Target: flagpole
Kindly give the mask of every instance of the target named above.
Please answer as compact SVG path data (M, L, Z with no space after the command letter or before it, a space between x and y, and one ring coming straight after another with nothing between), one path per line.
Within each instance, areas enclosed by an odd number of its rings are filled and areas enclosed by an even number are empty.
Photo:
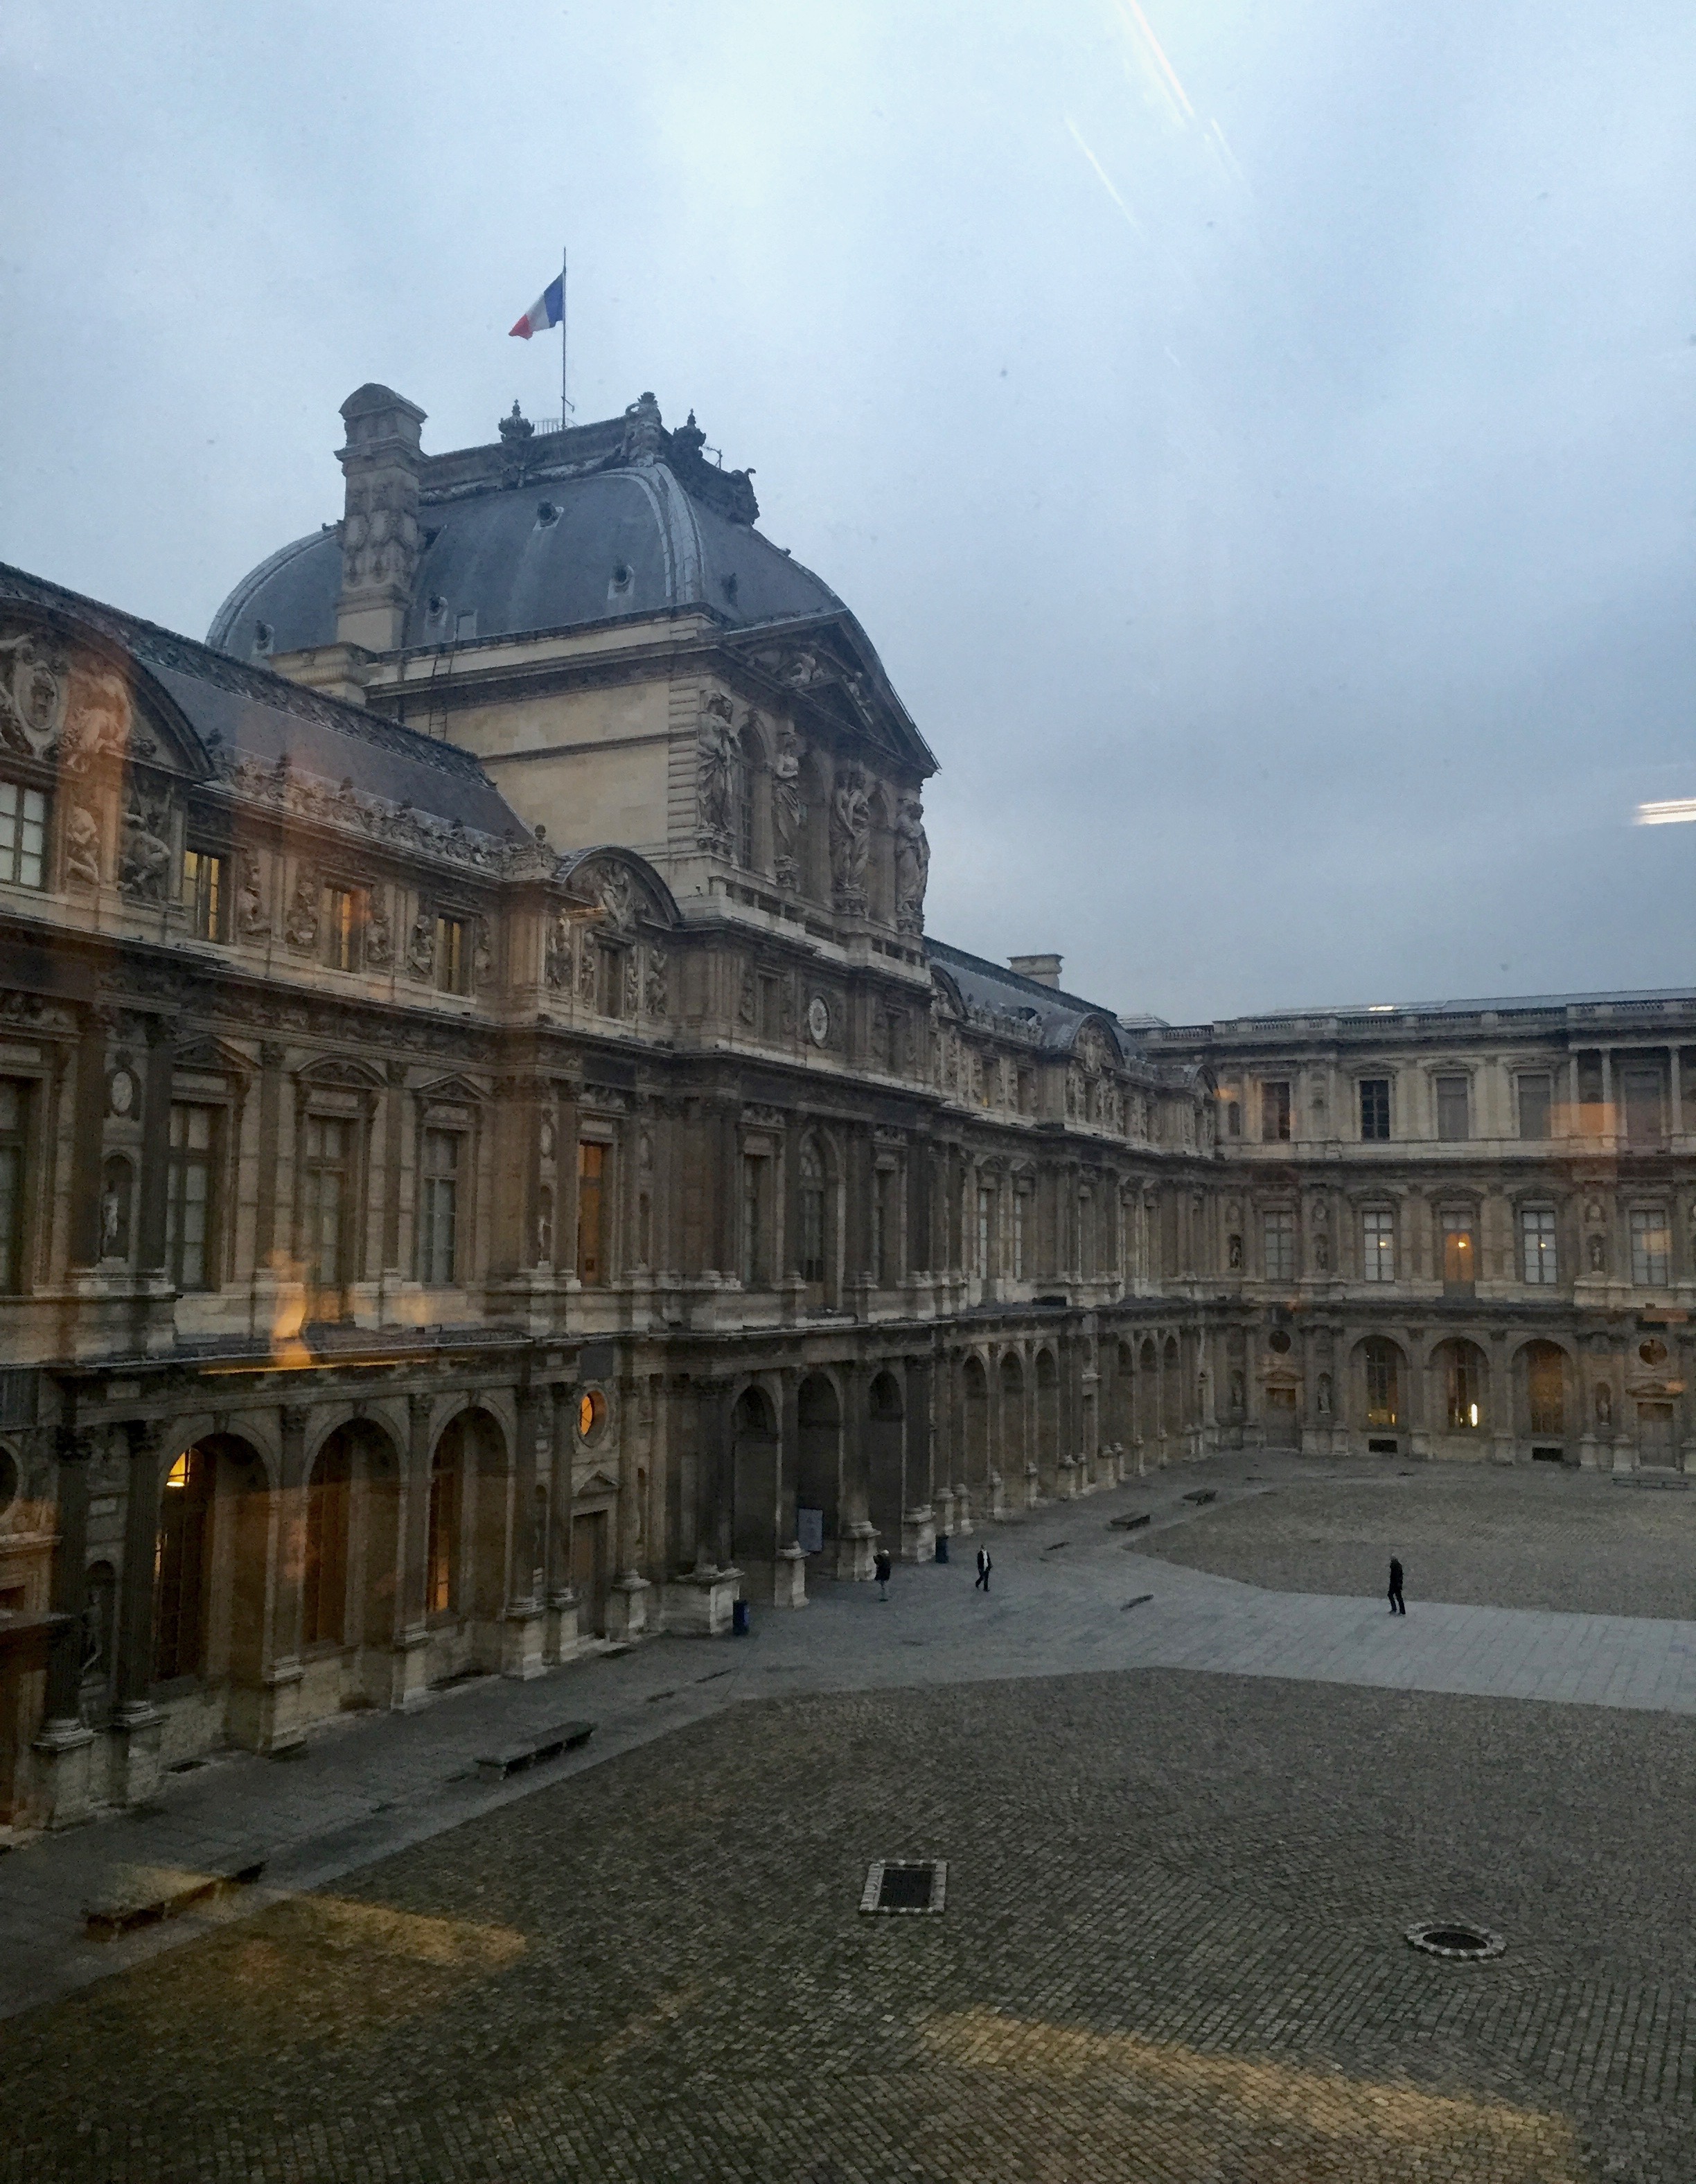
M561 428L562 432L568 428L570 408L567 394L567 298L568 253L562 245L561 303Z

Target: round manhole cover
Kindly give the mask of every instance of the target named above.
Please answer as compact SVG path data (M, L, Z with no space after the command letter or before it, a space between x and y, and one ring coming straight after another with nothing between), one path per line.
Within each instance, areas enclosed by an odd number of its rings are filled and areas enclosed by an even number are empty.
M1418 1950L1448 1960L1479 1961L1498 1957L1505 1952L1504 1938L1484 1928L1461 1920L1421 1921L1405 1930L1407 1941Z

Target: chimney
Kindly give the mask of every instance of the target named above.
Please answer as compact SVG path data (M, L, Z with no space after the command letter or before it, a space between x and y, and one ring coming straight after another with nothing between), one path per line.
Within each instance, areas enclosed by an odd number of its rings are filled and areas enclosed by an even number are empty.
M1063 957L1058 953L1016 956L1008 958L1009 967L1012 971L1036 983L1057 989L1059 985Z
M342 584L337 607L337 642L380 653L400 647L419 554L420 534L417 516L421 461L421 428L427 413L385 387L367 383L340 406L348 439L338 454L346 480Z

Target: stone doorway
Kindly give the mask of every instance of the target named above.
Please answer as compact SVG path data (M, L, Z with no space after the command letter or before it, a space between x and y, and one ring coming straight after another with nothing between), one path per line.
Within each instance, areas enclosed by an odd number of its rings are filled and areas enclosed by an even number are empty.
M598 1637L606 1635L610 1568L610 1512L605 1506L574 1513L572 1536L572 1584L578 1602L578 1628L580 1635Z

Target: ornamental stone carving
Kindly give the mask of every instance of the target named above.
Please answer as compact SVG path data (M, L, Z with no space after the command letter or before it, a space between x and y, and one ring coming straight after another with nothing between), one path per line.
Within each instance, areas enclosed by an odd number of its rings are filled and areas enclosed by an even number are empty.
M700 847L717 853L727 853L731 843L734 766L737 755L730 700L719 692L706 698L698 733L697 757L698 839Z
M479 916L475 922L472 955L472 976L474 990L482 989L488 983L494 973L494 957L491 928L486 917Z
M742 968L737 1012L739 1022L745 1027L752 1028L756 1022L757 999L755 976L751 967L745 964Z
M600 876L597 895L609 924L620 933L633 931L639 907L635 890L629 875L622 866L611 865Z
M895 921L899 930L917 934L923 930L923 904L928 884L929 849L922 816L922 800L917 793L909 793L901 797L894 827L895 873Z
M412 978L422 982L433 978L436 965L435 920L427 911L421 910L411 928L407 947L406 968Z
M385 585L410 588L421 538L416 515L403 486L397 480L350 476L343 532L344 588L350 592Z
M592 1004L595 997L595 983L597 946L586 930L578 939L577 992L583 1002Z
M544 973L548 986L555 991L569 989L572 975L572 921L568 911L562 907L556 912L549 929L545 947Z
M865 877L870 844L871 814L868 785L864 770L851 765L838 776L831 803L829 836L834 892L836 907L850 914L862 914L866 905Z
M368 891L366 916L364 936L364 961L366 968L373 970L388 970L393 962L393 935L388 905L388 889L376 886Z
M799 855L806 818L806 805L801 786L801 762L804 748L793 730L786 728L781 733L771 768L772 818L774 850L774 875L780 888L794 890L800 883Z
M668 1006L667 978L668 970L667 953L663 947L655 943L648 948L645 1002L648 1014L662 1018L667 1014Z
M102 881L100 829L94 816L86 806L73 804L69 810L64 843L64 872L69 883L98 889Z
M298 870L295 886L284 927L284 939L289 947L298 952L309 952L316 947L320 933L321 887L317 874L309 865L302 864Z
M654 393L646 390L625 411L626 424L620 454L620 462L636 467L649 467L659 461L664 450L664 435L661 411Z
M258 854L250 849L240 851L235 898L235 922L237 938L253 942L270 936L272 926L265 907L263 874Z
M169 799L148 795L137 783L132 783L124 816L119 873L120 885L131 896L145 902L163 903L169 898L171 856L170 844L170 817Z
M29 633L0 638L0 744L25 755L43 755L62 728L69 684L64 656Z

